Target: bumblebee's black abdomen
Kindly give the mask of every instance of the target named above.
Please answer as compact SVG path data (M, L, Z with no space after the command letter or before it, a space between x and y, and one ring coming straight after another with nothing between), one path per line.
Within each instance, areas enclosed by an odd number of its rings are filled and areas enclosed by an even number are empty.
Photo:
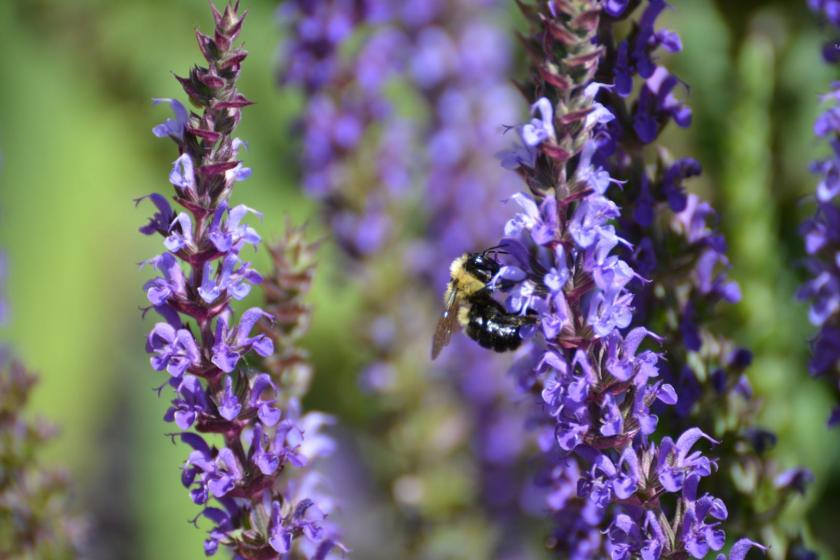
M507 313L503 306L490 297L487 296L473 299L470 304L465 331L468 336L478 342L481 346L498 352L502 352L514 350L522 344L522 338L519 332L520 327L532 321L528 317Z

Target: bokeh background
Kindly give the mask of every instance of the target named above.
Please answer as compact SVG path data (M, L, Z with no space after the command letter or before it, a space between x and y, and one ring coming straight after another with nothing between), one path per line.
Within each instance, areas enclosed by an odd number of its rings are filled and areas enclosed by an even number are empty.
M149 100L181 93L171 73L184 73L198 58L191 29L211 27L204 0L0 0L0 245L9 254L11 322L0 334L42 378L32 410L59 424L62 436L45 453L45 461L66 467L76 479L75 503L93 521L95 553L99 558L200 558L203 533L187 525L197 512L178 482L177 469L185 454L163 437L166 402L152 391L163 379L149 369L142 343L148 326L141 318L142 284L148 276L137 264L158 251L158 241L137 234L147 212L131 202L142 195L167 188L166 175L173 157L171 144L154 139L149 130L167 115ZM706 173L689 186L714 202L729 240L734 277L741 282L744 299L727 318L727 329L737 341L753 348L757 359L748 372L758 395L765 400L765 423L779 433L778 459L784 465L804 464L815 472L816 482L797 509L806 515L825 558L840 558L840 433L824 427L831 401L824 386L809 379L806 367L810 328L805 307L792 297L804 274L798 224L810 210L806 198L816 185L807 165L825 149L811 135L819 97L838 76L819 59L825 35L802 0L678 0L663 22L681 34L686 49L669 63L690 86L688 101L696 113L690 132L669 130L665 140L676 154L691 154L702 162ZM270 240L281 232L287 217L298 223L310 220L313 238L323 234L316 209L297 186L299 142L290 126L302 102L298 94L277 90L275 75L278 44L282 39L274 1L246 0L249 16L242 36L250 52L240 89L257 104L246 110L239 134L251 144L243 159L255 172L234 197L264 212L263 236ZM317 371L309 405L336 414L347 429L365 429L372 402L356 386L361 357L344 334L357 303L328 238L323 247L313 300L316 312L307 340Z

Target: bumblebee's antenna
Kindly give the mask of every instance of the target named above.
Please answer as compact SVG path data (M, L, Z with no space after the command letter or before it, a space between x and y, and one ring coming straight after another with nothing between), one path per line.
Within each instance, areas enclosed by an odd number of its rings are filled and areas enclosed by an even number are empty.
M489 248L485 249L482 253L486 254L491 252L499 254L508 254L510 253L502 248L504 247L500 244L501 245L496 245Z

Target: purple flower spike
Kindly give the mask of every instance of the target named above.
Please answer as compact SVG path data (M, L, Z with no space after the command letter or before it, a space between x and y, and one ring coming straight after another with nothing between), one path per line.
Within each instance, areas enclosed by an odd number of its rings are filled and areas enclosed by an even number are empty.
M154 101L171 105L175 117L153 128L154 136L173 140L179 153L168 176L177 210L161 193L147 196L158 211L140 231L146 235L161 235L166 252L146 261L160 274L143 285L149 303L166 321L155 324L146 340L152 369L170 373L169 385L176 393L163 419L184 431L176 436L191 448L180 477L193 502L204 507L200 515L213 523L204 542L205 555L216 555L222 546L240 560L259 560L276 557L274 528L250 522L255 519L269 519L271 504L309 503L298 515L287 515L289 531L283 535L284 552L309 560L324 558L328 550L342 549L333 526L324 520L332 502L321 508L321 489L314 484L300 485L291 471L309 466L303 449L330 450L316 424L311 430L311 441L305 440L302 425L312 425L309 418L301 414L300 394L277 381L308 376L284 368L305 368L305 359L288 348L295 338L288 333L276 337L284 355L274 358L273 317L258 307L249 308L237 318L230 302L244 299L263 278L240 254L245 246L259 247L262 237L245 221L249 214L262 215L246 205L230 206L230 198L236 184L252 174L237 157L245 142L233 136L243 108L251 103L235 87L247 51L235 45L244 20L237 1L220 11L210 4L215 25L213 36L195 32L207 67L197 66L178 80L198 113L189 113L180 102L167 98ZM298 275L289 275L272 287L272 293L293 293L295 309L305 309ZM261 362L277 377L255 372L250 365ZM213 434L212 446L200 434Z
M840 26L840 3L836 0L808 0L808 2L810 9L816 12L822 11L830 23L836 26Z
M667 125L690 126L693 112L683 101L690 89L663 64L663 52L678 53L683 47L680 36L655 24L669 6L664 0L643 0L639 2L604 2L597 44L602 46L596 75L613 77L610 89L599 88L590 114L613 113L621 118L582 119L593 137L591 153L583 151L577 161L576 178L583 163L599 170L599 180L587 183L605 198L620 205L604 231L582 226L580 232L600 235L602 245L586 254L582 265L599 291L593 294L579 272L572 279L577 289L565 297L573 311L577 300L586 307L586 324L606 351L590 359L611 391L590 390L591 409L599 412L597 427L600 438L584 443L602 450L629 444L614 433L619 425L615 410L623 412L623 430L645 442L651 437L662 446L647 447L641 442L630 442L645 469L642 486L653 485L658 496L673 493L682 511L698 499L685 489L694 481L714 473L717 461L697 452L699 439L727 439L727 445L717 449L721 464L742 465L759 476L762 495L769 496L774 508L784 509L787 494L771 487L778 470L768 457L755 455L752 438L759 408L758 403L743 404L753 398L743 364L730 359L734 344L717 331L719 303L733 303L741 297L739 286L728 278L729 263L725 239L716 230L714 208L687 190L688 180L702 172L699 162L689 157L674 157L659 140ZM628 515L638 531L610 552L635 558L686 557L699 554L702 540L711 552L719 539L693 536L670 523L672 511L653 512L653 522L634 510L634 503L622 503L611 509ZM529 75L541 77L531 89L553 100L573 111L564 82L572 72L563 72L565 59L557 53L575 52L571 39L554 27L543 30L563 44L555 51L535 40L527 46L536 52ZM749 528L750 534L780 534L788 532L751 502L733 509L733 524ZM532 193L543 187L551 188L559 204L581 205L587 200L580 184L558 185L541 177L539 158L533 175L525 174ZM586 333L578 332L574 314L556 339L560 345L593 344ZM656 340L648 339L635 351L625 351L623 342L653 323L662 329ZM740 482L731 469L722 469L715 484L727 488L727 495L737 496ZM810 245L819 251L826 237L824 228L814 228ZM565 246L592 242L574 235L561 238ZM612 276L605 272L612 258L634 274L616 269ZM723 530L723 523L710 530L708 518L694 528L701 532ZM836 115L829 115L819 123L825 131ZM568 145L574 150L587 143L577 138ZM571 121L573 116L557 114L555 122ZM632 399L623 395L624 386L633 386ZM719 418L731 418L733 423L724 427ZM606 556L604 551L590 553L589 558ZM555 172L564 172L555 156ZM627 24L615 25L615 19L628 19ZM560 77L546 75L556 68ZM567 549L576 550L576 540Z
M840 84L834 83L830 92L822 97L823 104L827 105L815 122L814 131L816 136L828 142L831 148L829 157L811 164L811 170L818 178L815 200L815 214L801 225L801 230L807 255L807 266L811 279L799 288L798 297L809 302L809 320L819 329L811 344L810 372L814 375L827 378L833 386L840 387L840 257L840 159L840 109L837 105L840 100ZM840 13L837 2L830 0L809 1L811 8L836 28L840 27ZM830 414L828 425L833 427L840 424L840 407ZM825 51L832 53L827 59L828 63L837 64L834 45L830 43Z
M676 33L656 28L655 21L668 6L664 0L527 3L522 8L534 31L525 39L533 80L522 88L542 95L531 107L532 120L519 126L522 146L502 158L524 180L528 194L512 197L521 210L506 223L498 263L506 272L491 288L506 304L506 311L536 323L525 342L536 368L516 367L518 386L531 393L537 407L530 416L547 469L548 507L556 524L551 543L559 557L628 559L701 558L726 545L722 523L729 516L723 501L708 495L698 497L698 484L716 470L717 462L697 449L699 440L717 441L696 425L682 426L680 438L653 436L662 425L670 427L678 410L690 413L696 397L675 382L669 361L676 347L680 365L688 351L698 352L705 341L701 313L717 301L737 299L737 289L726 277L725 242L706 225L712 209L686 194L682 183L701 169L691 157L675 160L663 154L654 166L645 160L644 144L654 143L669 120L684 128L691 123L691 110L674 96L680 81L656 61L657 48L677 53L683 46ZM687 272L677 282L690 282L690 291L661 281L659 239L676 233L692 245L689 264L668 268ZM741 380L730 384L729 374L743 375L744 366L723 358L724 385L741 399L750 396ZM681 307L659 319L650 297L678 300ZM645 325L675 325L686 334L688 349L670 333L654 334ZM613 19L631 16L637 6L643 10L623 38ZM595 82L595 75L615 76L615 83L607 86ZM672 222L658 220L662 211L669 211ZM665 222L668 234L658 233Z

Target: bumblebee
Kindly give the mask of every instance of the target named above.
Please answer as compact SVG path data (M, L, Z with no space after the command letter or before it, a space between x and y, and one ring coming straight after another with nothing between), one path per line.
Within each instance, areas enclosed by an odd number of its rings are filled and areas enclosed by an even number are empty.
M534 323L535 319L531 316L510 313L490 295L495 288L488 285L502 267L490 254L491 250L464 254L453 261L450 266L450 278L444 298L446 308L438 323L434 334L431 354L433 361L450 341L453 331L460 326L468 336L485 348L500 352L515 350L522 342L520 327ZM498 286L504 288L504 281Z

